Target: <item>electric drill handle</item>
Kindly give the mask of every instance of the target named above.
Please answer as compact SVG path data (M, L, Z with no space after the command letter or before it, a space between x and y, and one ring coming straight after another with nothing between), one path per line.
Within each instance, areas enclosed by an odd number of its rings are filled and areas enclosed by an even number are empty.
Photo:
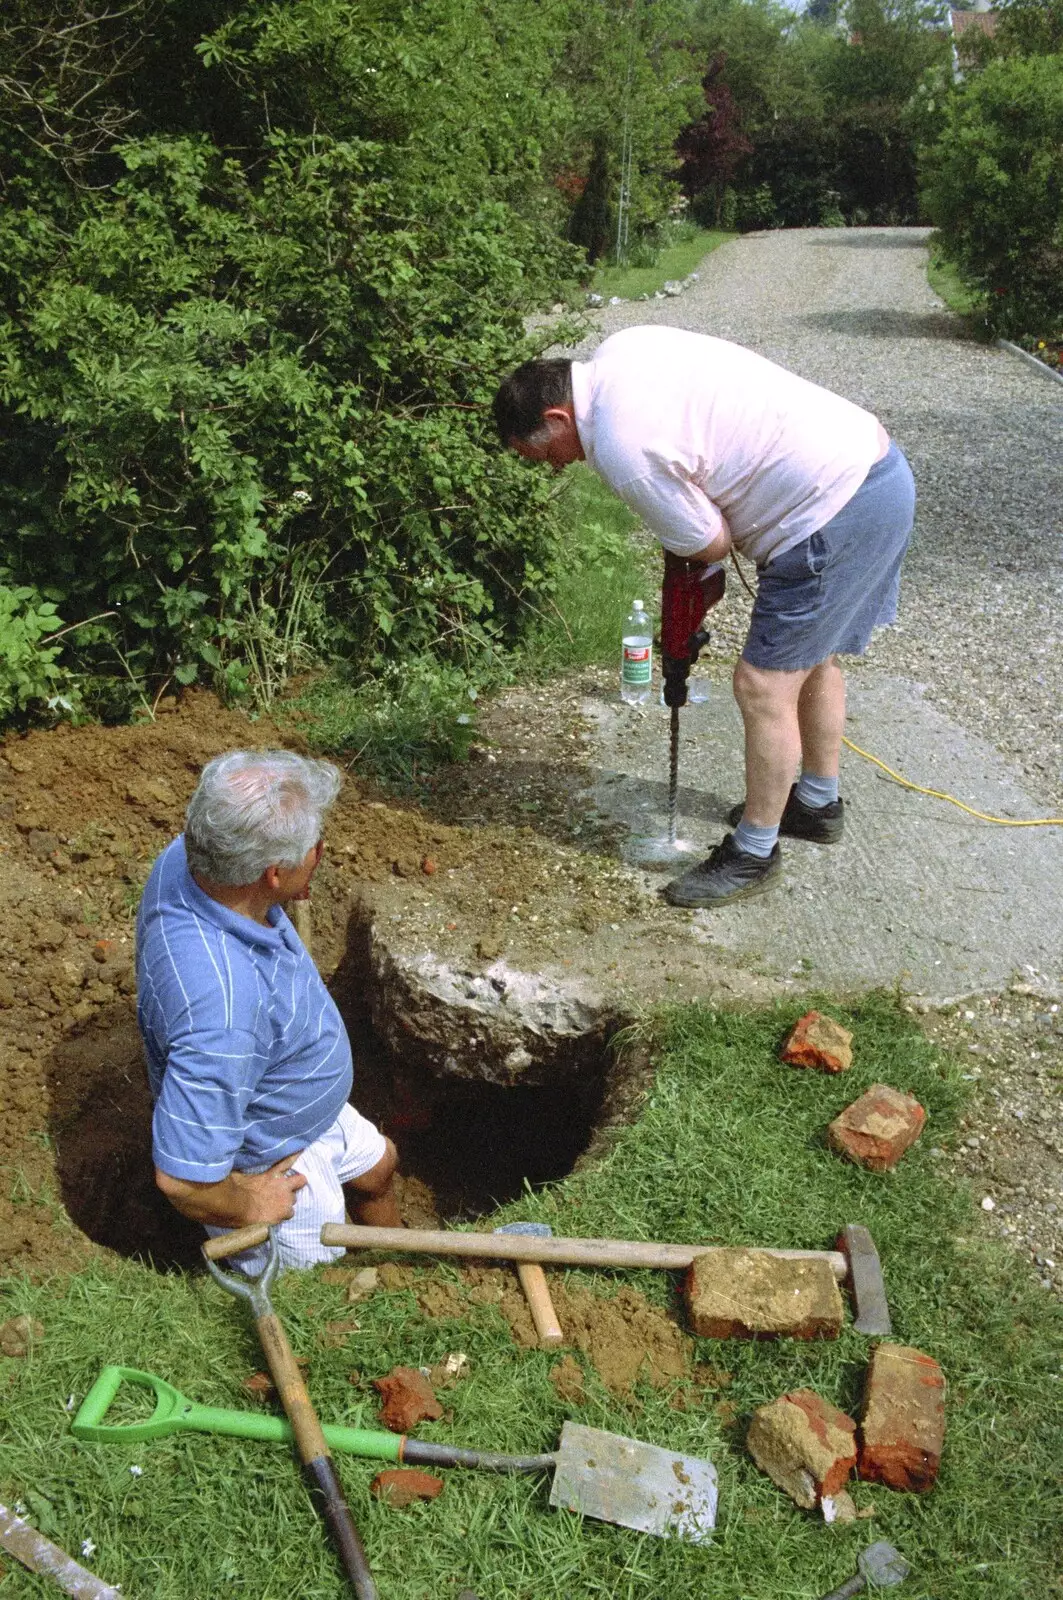
M665 703L671 707L681 707L687 701L687 682L691 665L697 660L700 648L709 641L709 633L701 625L708 611L724 597L726 577L723 565L688 561L666 551L662 596L661 652Z

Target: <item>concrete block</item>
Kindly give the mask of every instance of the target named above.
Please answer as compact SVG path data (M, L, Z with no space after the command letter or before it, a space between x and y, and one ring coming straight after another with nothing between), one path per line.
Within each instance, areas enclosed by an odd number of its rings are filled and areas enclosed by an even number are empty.
M852 1063L852 1035L838 1023L816 1011L810 1011L800 1018L784 1042L780 1058L788 1064L815 1069L833 1074L848 1070Z
M912 1347L882 1343L873 1350L866 1380L860 1431L859 1468L861 1477L899 1490L923 1492L933 1487L939 1468L945 1432L945 1378L937 1361Z
M828 1127L828 1140L832 1148L871 1171L891 1171L903 1154L917 1139L926 1121L926 1111L914 1097L884 1084L877 1083L842 1112Z
M781 1258L763 1250L735 1248L709 1252L696 1256L686 1275L684 1288L690 1323L695 1335L708 1338L837 1338L843 1324L844 1310L838 1285L829 1263L825 1260Z
M756 1464L803 1509L815 1509L821 1499L836 1496L844 1486L857 1459L854 1421L811 1390L803 1389L787 1393L755 1411L747 1437L747 1446Z

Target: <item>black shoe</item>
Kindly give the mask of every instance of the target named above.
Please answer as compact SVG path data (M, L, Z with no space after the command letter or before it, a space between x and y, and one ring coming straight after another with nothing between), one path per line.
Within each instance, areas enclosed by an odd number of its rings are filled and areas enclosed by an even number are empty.
M768 858L757 857L735 848L732 835L728 834L705 861L668 884L664 890L665 898L674 905L686 907L715 907L739 898L752 896L766 891L781 875L781 853L777 843Z
M844 802L840 799L820 807L809 807L797 798L796 785L792 785L780 824L780 834L822 844L829 844L839 841L844 831ZM732 827L737 827L743 817L744 802L732 808L726 817Z

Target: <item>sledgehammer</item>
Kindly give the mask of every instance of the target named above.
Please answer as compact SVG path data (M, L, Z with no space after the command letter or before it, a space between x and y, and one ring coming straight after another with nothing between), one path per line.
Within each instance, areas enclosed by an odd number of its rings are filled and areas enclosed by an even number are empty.
M687 1269L696 1256L726 1247L598 1239L469 1233L377 1227L348 1224L324 1224L320 1237L324 1245L445 1256L584 1267ZM786 1258L827 1260L839 1281L847 1284L853 1302L855 1331L882 1338L892 1332L880 1259L868 1229L858 1224L846 1224L838 1236L836 1250L768 1249L765 1253ZM203 1252L215 1261L263 1242L269 1236L265 1225L251 1225L232 1233L216 1236L203 1245Z
M695 1257L725 1247L594 1239L467 1233L370 1227L346 1224L325 1224L321 1231L321 1243L353 1249L386 1249L400 1252L588 1267L687 1269ZM858 1224L847 1224L838 1236L837 1250L768 1249L766 1253L787 1258L827 1260L839 1281L847 1283L853 1302L855 1331L881 1337L892 1333L880 1260L868 1229Z

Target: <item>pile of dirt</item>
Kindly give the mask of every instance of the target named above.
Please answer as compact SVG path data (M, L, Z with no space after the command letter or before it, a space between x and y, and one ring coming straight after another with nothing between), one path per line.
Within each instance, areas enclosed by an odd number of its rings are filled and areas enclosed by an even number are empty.
M567 1346L580 1352L591 1363L605 1387L619 1395L629 1395L637 1382L644 1382L662 1389L690 1378L693 1374L692 1341L665 1312L626 1284L609 1298L575 1286L567 1286L560 1275L548 1274L551 1297ZM495 1306L507 1323L515 1343L523 1349L538 1348L538 1339L525 1298L515 1274L504 1269L474 1267L438 1272L386 1262L378 1270L380 1288L388 1292L411 1290L423 1316L435 1320L467 1318L476 1307ZM577 1379L568 1367L555 1382L572 1389Z

